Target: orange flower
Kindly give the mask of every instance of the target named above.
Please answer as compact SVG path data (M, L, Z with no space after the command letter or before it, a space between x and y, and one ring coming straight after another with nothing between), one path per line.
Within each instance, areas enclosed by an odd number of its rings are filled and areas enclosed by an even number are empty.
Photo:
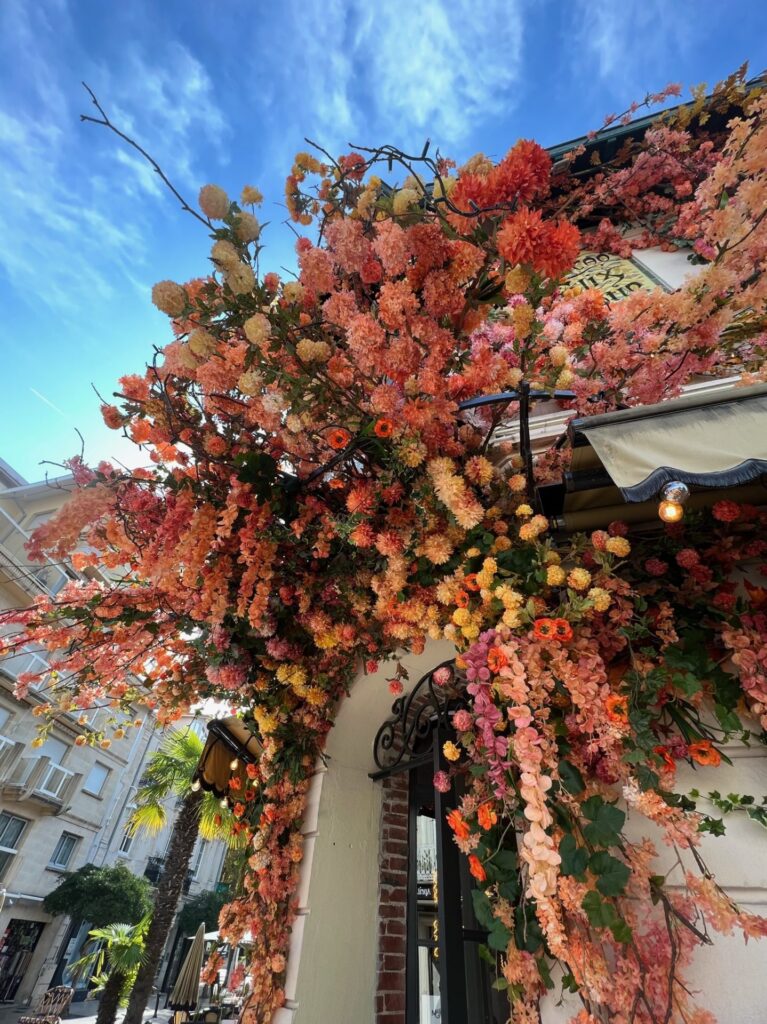
M504 651L498 647L491 647L488 652L487 661L488 666L493 673L497 673L508 664L508 659Z
M702 740L688 745L688 753L691 758L700 765L709 766L718 766L721 762L721 754L712 744L710 740Z
M375 423L374 432L378 438L388 438L392 436L394 427L393 423L389 418L382 417Z
M462 840L467 840L470 834L470 829L468 824L457 809L453 809L447 816L447 823L454 833L457 839Z
M571 640L573 636L573 631L569 622L563 618L558 618L553 621L554 636L559 640L563 642L567 642Z
M491 803L487 802L480 805L477 812L477 819L480 826L483 830L488 830L497 823L497 814L494 810Z
M486 881L487 876L484 867L477 856L471 853L468 858L470 872L474 878L480 882Z
M628 700L626 696L614 694L607 698L606 703L607 715L612 721L626 723L628 720Z
M674 770L676 765L675 761L669 749L665 746L660 745L653 748L653 752L661 758L665 767L669 770Z
M533 630L535 638L541 640L551 640L555 634L554 620L547 618L539 618L534 621L534 626Z
M465 588L470 591L475 592L480 591L480 586L477 580L477 573L471 573L464 577L463 582Z
M244 814L246 809L244 804L238 802L234 804L233 812L234 816L239 818Z
M340 450L346 447L352 437L349 432L343 428L335 428L329 432L328 442L333 449Z
M470 599L469 594L464 590L459 589L455 596L455 602L456 606L460 608L464 608L468 607Z
M330 478L329 485L331 489L342 489L346 487L346 482L338 477Z

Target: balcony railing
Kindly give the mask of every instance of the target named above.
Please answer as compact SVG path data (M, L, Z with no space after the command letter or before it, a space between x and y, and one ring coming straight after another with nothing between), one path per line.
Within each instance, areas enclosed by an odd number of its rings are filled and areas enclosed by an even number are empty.
M149 880L152 885L156 887L159 883L165 864L165 858L156 856L152 856L147 859L147 864L144 871L144 876ZM186 873L182 886L182 893L188 894L193 878L193 872L189 869Z
M42 563L32 562L24 546L31 537L6 510L0 507L0 567L5 575L33 596L44 594L54 596L70 580L77 578L73 570L66 571L58 565L47 559Z

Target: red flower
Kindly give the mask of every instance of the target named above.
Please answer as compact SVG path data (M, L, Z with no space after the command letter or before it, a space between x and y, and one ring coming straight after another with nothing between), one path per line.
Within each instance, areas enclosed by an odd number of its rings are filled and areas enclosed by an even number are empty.
M534 622L533 626L534 638L541 640L549 640L553 638L555 634L554 620L547 618L537 618Z
M624 723L628 722L628 701L626 696L613 694L607 698L606 703L607 715L612 721Z
M723 500L715 503L712 508L712 513L714 518L722 522L733 522L739 519L741 514L740 506L735 502L727 500Z
M493 808L491 803L487 802L480 805L477 812L477 819L480 826L483 830L488 830L498 822L497 814Z
M462 608L468 607L470 600L469 594L464 590L459 589L455 596L455 603L457 607Z
M468 859L470 872L473 877L480 882L486 881L487 876L485 870L477 855L471 854Z
M391 419L382 417L375 423L374 432L378 438L388 438L392 436L394 425Z
M465 588L470 591L475 592L479 591L480 587L477 581L477 573L471 573L464 577L463 582Z
M569 642L573 637L573 631L569 622L563 618L558 618L553 620L553 629L555 638L563 642Z
M351 438L351 434L346 430L342 428L335 428L330 431L328 438L328 442L333 449L340 450L344 449L348 444Z

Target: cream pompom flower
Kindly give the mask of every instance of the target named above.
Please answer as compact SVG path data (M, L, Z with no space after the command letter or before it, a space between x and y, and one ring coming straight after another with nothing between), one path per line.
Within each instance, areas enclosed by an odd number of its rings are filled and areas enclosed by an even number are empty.
M183 287L173 281L165 280L155 284L152 289L152 301L157 308L169 316L174 317L181 315L187 303L187 297Z
M263 201L263 196L260 190L253 186L247 185L243 187L241 194L241 205L260 205Z
M200 207L207 217L217 220L223 219L229 213L230 202L226 192L219 186L212 184L204 185L200 191L198 200Z
M239 240L245 243L255 241L259 237L261 229L259 222L253 215L247 212L239 212L234 219L234 230L235 234Z

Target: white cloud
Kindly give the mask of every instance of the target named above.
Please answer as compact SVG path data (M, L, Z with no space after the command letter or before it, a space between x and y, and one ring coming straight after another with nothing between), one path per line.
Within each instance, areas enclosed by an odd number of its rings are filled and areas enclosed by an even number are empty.
M294 101L292 115L295 122L308 125L329 145L360 141L385 132L393 143L429 133L440 144L457 144L480 124L514 108L513 89L521 74L524 21L522 0L488 0L479 7L470 0L393 0L389 3L373 5L359 0L313 0L309 3L297 1L286 9L287 33L303 61L298 69L292 61L283 70L284 79Z

